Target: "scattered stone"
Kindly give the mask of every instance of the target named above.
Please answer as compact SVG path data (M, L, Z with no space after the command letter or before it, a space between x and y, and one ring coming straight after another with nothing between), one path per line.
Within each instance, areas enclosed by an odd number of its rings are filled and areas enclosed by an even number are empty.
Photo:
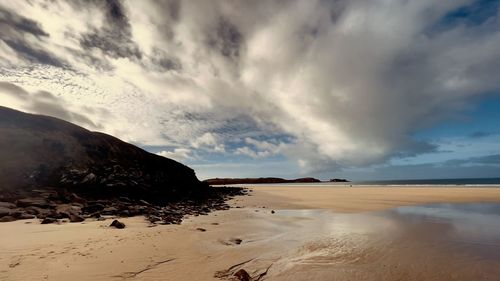
M125 224L124 223L117 220L114 220L110 225L110 227L114 227L118 229L122 229L125 228Z
M16 220L16 218L12 216L6 215L8 216L2 216L4 217L0 218L0 222L11 222Z
M0 197L0 217L9 216L19 219L26 219L37 218L42 221L46 219L59 221L63 219L73 222L82 222L86 218L95 218L99 220L104 220L101 215L126 217L131 216L144 215L149 222L157 224L181 224L185 216L195 216L206 215L215 210L226 210L231 207L225 202L234 197L245 193L243 188L223 187L217 187L207 191L206 196L198 200L180 200L176 202L165 203L151 202L140 199L131 199L131 197L122 197L92 200L63 189L57 191L44 189L34 190L32 194Z
M41 222L41 224L49 224L57 222L57 219L49 217L44 218Z
M70 213L69 216L69 221L72 222L83 222L85 219L83 217L73 213Z
M0 217L6 216L10 214L12 210L8 208L2 207L0 207Z
M162 220L162 218L158 216L152 215L151 214L148 218L149 222L154 223Z
M273 210L272 209L271 214L275 214L275 211Z
M0 202L0 208L12 209L16 208L16 204L15 204L8 202Z
M213 223L211 224L213 225L219 225L219 223L215 222Z
M196 228L196 230L203 232L204 232L207 230L203 228Z
M16 205L19 207L27 207L32 206L42 208L47 208L51 207L50 205L45 199L41 198L23 198L25 199L21 199L17 200Z
M28 213L22 212L20 214L16 215L16 219L21 220L29 219L33 219L37 216Z
M139 203L146 206L150 206L152 205L148 202L144 200L139 200L138 203Z
M251 277L246 270L242 269L240 269L236 273L235 272L233 276L237 278L237 280L242 281L251 281L252 279Z
M242 243L242 239L236 238L231 238L229 241L233 244L238 245Z

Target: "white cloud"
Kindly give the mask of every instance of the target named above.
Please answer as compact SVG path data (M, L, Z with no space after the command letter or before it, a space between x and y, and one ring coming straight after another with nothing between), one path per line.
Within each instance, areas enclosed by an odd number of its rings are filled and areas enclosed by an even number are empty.
M164 150L157 153L156 152L157 155L173 159L177 161L182 162L186 160L192 159L192 154L191 156L192 151L190 149L182 148L176 148L172 151L170 151Z
M287 155L305 169L319 170L379 163L400 154L417 154L431 150L432 146L413 140L412 133L460 112L479 96L500 88L497 74L500 70L500 32L498 12L482 24L458 24L436 28L447 13L472 2L468 0L452 1L415 0L411 1L298 1L207 1L39 2L13 1L0 3L5 15L15 14L3 22L0 44L0 80L22 87L31 93L43 90L51 93L66 107L85 115L91 122L102 125L101 130L137 144L191 148L216 153L225 153L230 150L227 142L251 132L255 137L244 140L247 146L234 149L234 153L260 159L279 154ZM290 141L281 143L265 140L271 133L290 136ZM11 97L0 101L3 105L26 109L26 105ZM192 153L175 150L164 154L183 158ZM244 128L235 122L248 119L253 125ZM31 24L17 26L21 17L31 20ZM110 13L113 2L119 12L117 16Z
M202 135L191 142L191 147L199 149L203 149L215 152L225 152L225 148L224 144L220 143L219 137L212 133L207 132Z

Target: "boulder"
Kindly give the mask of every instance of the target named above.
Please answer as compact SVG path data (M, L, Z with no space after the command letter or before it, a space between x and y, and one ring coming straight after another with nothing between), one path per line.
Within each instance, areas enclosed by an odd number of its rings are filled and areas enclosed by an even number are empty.
M238 245L242 243L242 239L236 238L232 238L228 241L233 244Z
M81 222L85 220L82 216L76 214L70 213L69 218L70 222Z
M57 219L49 217L44 218L41 222L41 224L49 224L57 222Z
M162 218L158 216L152 215L151 214L148 218L148 220L152 223L154 223L162 220Z
M12 216L2 216L4 217L0 218L0 222L11 222L16 220L16 218Z
M233 276L237 278L237 280L242 281L251 281L252 279L251 277L246 270L242 269L241 269L236 272L235 272Z
M31 206L35 207L44 208L44 209L52 207L51 206L51 204L44 199L42 198L24 198L16 201L16 205L19 207L31 207Z
M3 207L0 206L0 217L6 216L10 214L12 211L11 209Z
M34 219L35 217L36 216L25 212L20 212L22 213L17 214L15 217L20 220L30 219Z
M122 229L125 228L125 224L124 223L117 220L114 220L110 225L110 227L114 227L118 229Z
M0 202L0 208L12 209L17 207L16 206L16 205L10 202Z

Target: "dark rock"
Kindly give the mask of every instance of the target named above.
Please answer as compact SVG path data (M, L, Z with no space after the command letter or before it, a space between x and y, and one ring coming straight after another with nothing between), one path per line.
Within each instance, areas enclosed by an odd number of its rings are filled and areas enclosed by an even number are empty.
M19 214L16 217L16 219L22 220L29 219L34 219L35 217L35 215L29 214L24 212Z
M68 196L69 202L76 203L85 204L86 202L87 201L83 198L74 193L72 193Z
M107 207L102 209L101 213L105 215L112 215L117 213L118 211L119 210L115 207Z
M57 219L49 217L44 218L41 222L41 224L49 224L57 222Z
M28 207L23 209L25 210L25 211L30 214L36 215L44 211L45 210L37 207Z
M345 179L339 178L335 178L328 180L331 182L348 182L350 181Z
M12 209L1 207L0 208L0 217L6 216L10 214L12 211Z
M271 210L271 214L275 214L275 211L273 210Z
M238 245L242 243L242 239L236 238L232 238L228 241L233 244Z
M30 206L42 208L46 209L51 207L51 203L50 205L45 199L41 198L23 198L25 199L21 199L17 200L16 205L19 207L30 207Z
M242 281L251 281L252 279L251 277L246 270L242 269L240 269L236 273L235 272L233 276L237 278L237 280Z
M49 199L46 201L55 201L49 191L69 190L81 198L91 198L104 199L124 197L120 200L128 199L130 203L140 200L155 204L170 202L188 197L193 198L204 198L209 194L208 185L200 182L192 169L173 160L151 153L106 134L90 131L65 121L51 117L25 113L4 107L0 107L0 154L3 159L14 159L10 161L0 161L0 185L2 189L2 201L12 193L29 192L37 188L43 187L51 190L43 190L34 197ZM51 207L42 201L34 202L20 201L18 207L36 206L44 208ZM58 200L76 202L76 198L57 192Z
M152 215L151 214L148 218L148 220L152 223L154 223L162 220L162 218L158 216Z
M6 215L8 216L2 216L4 217L0 218L0 222L11 222L16 220L16 218L12 216Z
M247 193L245 189L225 186L214 188L199 181L192 169L170 159L155 155L108 135L89 131L67 122L55 118L23 113L0 106L0 156L13 161L0 161L0 217L29 218L35 216L43 221L62 219L77 220L92 217L98 218L101 214L126 216L145 215L152 221L159 222L159 217L164 224L180 224L185 215L205 215L215 210L226 210L230 208L225 202L229 199Z
M138 203L139 203L146 206L151 206L151 204L150 203L146 201L141 199L141 200L138 201Z
M14 204L10 202L0 202L0 208L2 208L11 209L16 208L16 204Z
M81 222L85 220L83 217L76 214L70 213L69 218L70 222Z
M110 225L110 227L114 227L118 229L122 229L125 228L125 224L124 223L117 220L114 220Z
M207 230L203 228L196 228L196 230L203 232L204 232Z

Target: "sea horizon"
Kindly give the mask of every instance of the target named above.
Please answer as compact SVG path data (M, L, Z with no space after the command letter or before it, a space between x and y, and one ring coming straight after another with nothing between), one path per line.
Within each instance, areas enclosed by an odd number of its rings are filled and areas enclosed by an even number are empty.
M445 179L402 179L380 180L363 180L359 181L355 180L347 182L332 182L326 181L306 183L273 183L239 184L233 186L265 185L280 186L288 186L437 186L483 186L500 187L500 178L447 178Z

